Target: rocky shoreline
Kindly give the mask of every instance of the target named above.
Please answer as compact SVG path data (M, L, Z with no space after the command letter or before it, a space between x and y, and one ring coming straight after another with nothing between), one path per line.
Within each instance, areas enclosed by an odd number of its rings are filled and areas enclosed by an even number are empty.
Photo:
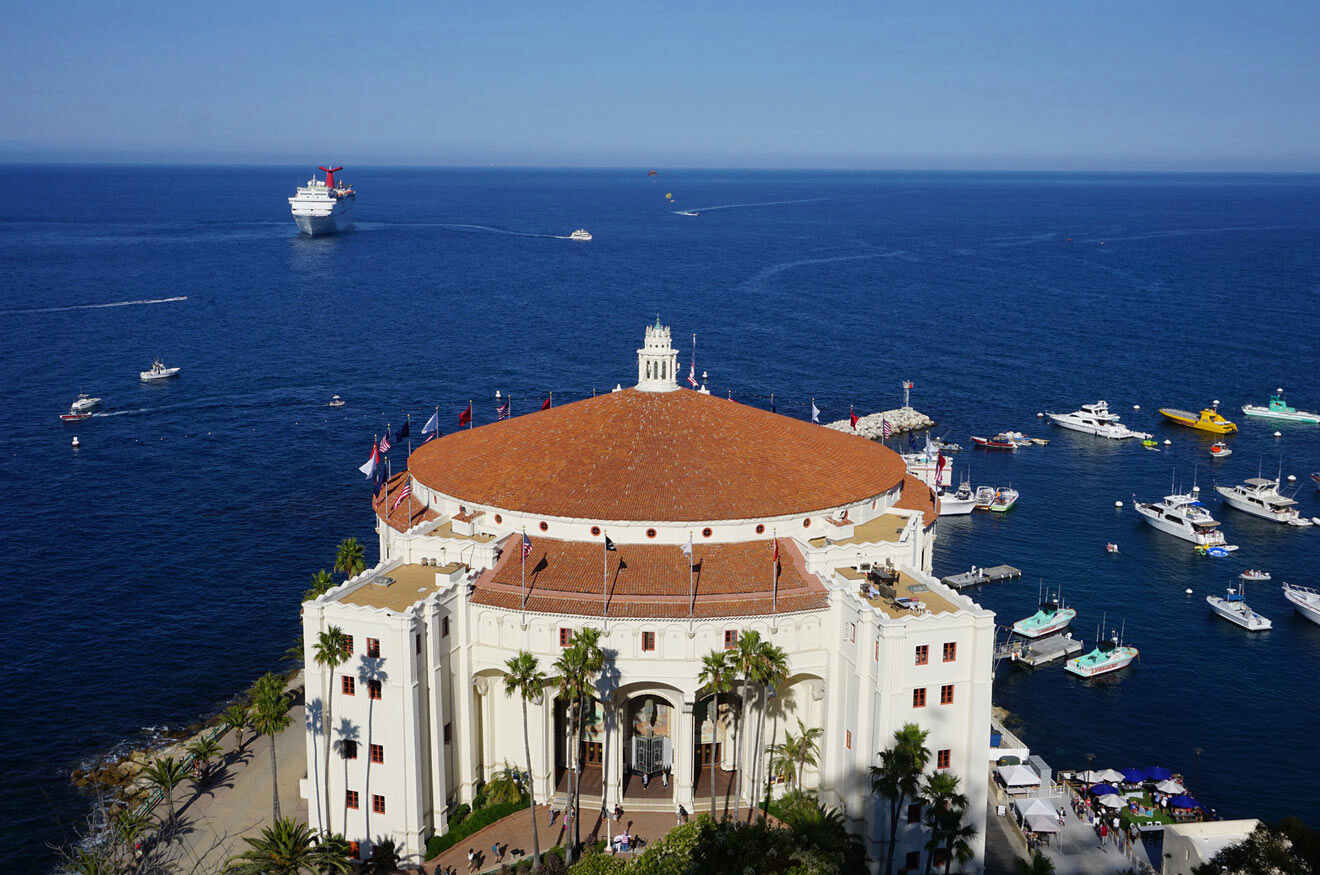
M892 434L929 429L935 425L934 420L910 407L903 407L859 416L857 427L853 428L849 418L828 423L825 427L874 440L883 440L883 422L888 422Z

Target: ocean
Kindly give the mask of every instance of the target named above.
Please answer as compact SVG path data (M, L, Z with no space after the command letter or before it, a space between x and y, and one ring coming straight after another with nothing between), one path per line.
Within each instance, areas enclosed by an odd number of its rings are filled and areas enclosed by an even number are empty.
M1062 586L1088 646L1103 615L1141 650L1140 662L1120 675L1083 683L1054 666L1027 672L1000 665L995 698L1021 721L1019 733L1056 768L1164 765L1186 774L1191 792L1222 815L1320 819L1313 694L1320 669L1320 628L1297 617L1279 593L1279 581L1314 584L1319 530L1284 529L1220 506L1211 487L1283 468L1308 516L1320 511L1308 474L1320 468L1320 428L1247 419L1236 412L1282 385L1299 408L1320 409L1315 331L1320 319L1320 176L792 172L349 168L342 176L357 186L356 231L329 238L299 238L285 202L312 167L6 167L0 167L0 405L3 544L9 571L0 599L13 668L0 719L9 765L0 807L2 841L22 869L43 868L88 808L67 781L70 770L159 726L181 726L218 709L297 643L299 598L312 572L331 566L337 541L355 535L376 552L362 464L376 435L411 416L414 435L435 409L446 431L471 399L478 425L494 420L497 389L519 416L552 391L557 405L633 382L643 326L658 317L673 327L682 365L694 355L713 392L806 419L813 398L827 420L898 406L901 380L913 380L912 404L938 421L935 432L969 447L955 457L955 478L1018 487L1023 497L1011 513L940 520L936 574L1004 562L1023 568L1024 579L971 592L1007 624L1034 611L1039 585ZM1198 485L1239 553L1214 561L1140 523L1129 503L1166 495L1171 481ZM1049 427L1035 414L1099 399L1170 446L1158 453ZM1248 567L1266 567L1275 579L1247 590L1252 605L1275 621L1273 632L1252 635L1212 616L1203 600ZM1157 406L1199 408L1215 398L1240 425L1230 459L1209 461L1211 437L1158 422ZM1050 445L999 455L970 449L969 435L1007 429L1050 438ZM79 391L102 397L100 415L72 427L57 420ZM146 386L136 376L158 356L184 370L177 380ZM561 239L578 226L595 235L589 244Z

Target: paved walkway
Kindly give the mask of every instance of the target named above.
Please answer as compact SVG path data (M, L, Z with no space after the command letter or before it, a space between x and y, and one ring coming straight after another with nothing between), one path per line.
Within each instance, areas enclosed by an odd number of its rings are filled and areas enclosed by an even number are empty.
M492 845L507 843L510 848L504 862L515 862L522 858L518 852L531 856L532 848L531 813L525 809L508 816L470 836L425 865L426 873L444 872L447 867L463 875L471 871L498 871L499 864L492 852ZM589 813L584 806L583 842L604 838L611 827L615 835L626 831L650 843L657 841L677 825L674 813L648 812L628 812L625 806L623 821L614 821L612 827L601 820L599 812ZM536 809L537 824L542 852L565 843L564 814L559 814L553 827L549 822L549 808L539 804ZM479 869L469 869L467 857L470 848L479 852Z

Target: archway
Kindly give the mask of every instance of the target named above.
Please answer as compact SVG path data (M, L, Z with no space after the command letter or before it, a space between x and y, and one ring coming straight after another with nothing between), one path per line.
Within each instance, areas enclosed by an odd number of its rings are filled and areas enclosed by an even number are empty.
M575 750L571 703L562 697L556 697L554 704L555 756L555 786L557 792L568 793L572 788L572 768L579 769L580 793L584 796L597 796L601 795L605 734L605 719L601 702L592 696L585 704L580 746Z
M731 793L737 779L737 737L735 731L736 716L741 705L741 698L733 693L721 693L718 698L718 714L713 713L714 695L698 699L693 710L694 769L694 803L698 811L706 810L712 787L712 762L717 811L723 810L726 805L732 810Z
M674 794L675 741L677 736L677 711L669 700L654 693L645 693L627 698L623 710L623 763L622 786L624 799L672 799Z

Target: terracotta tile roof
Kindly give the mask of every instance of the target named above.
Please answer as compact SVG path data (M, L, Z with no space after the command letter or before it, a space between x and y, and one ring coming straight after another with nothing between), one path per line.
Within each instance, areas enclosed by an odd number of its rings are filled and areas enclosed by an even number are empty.
M426 521L437 519L439 515L414 499L411 503L412 516L409 520L410 500L406 498L390 511L407 478L407 471L395 475L387 481L373 497L373 508L377 516L383 519L390 526L401 532Z
M629 389L453 433L416 448L409 461L414 476L421 482L451 497L510 510L589 520L696 521L758 518L821 510L876 496L898 485L906 467L897 454L877 443L688 389L656 394Z
M924 518L924 527L930 527L939 517L937 500L934 491L916 476L905 474L903 480L903 486L900 497L894 506L900 509L922 511Z
M609 617L687 618L691 599L687 559L678 545L620 545L617 551L605 554L600 544L533 538L533 550L525 562L529 611L601 616L605 600L603 589L608 585ZM696 591L694 617L740 616L819 609L826 606L826 589L820 580L806 571L803 558L791 540L781 538L777 601L773 596L771 542L695 545L692 580ZM520 551L514 546L504 550L496 567L476 579L472 602L518 610L522 597Z

